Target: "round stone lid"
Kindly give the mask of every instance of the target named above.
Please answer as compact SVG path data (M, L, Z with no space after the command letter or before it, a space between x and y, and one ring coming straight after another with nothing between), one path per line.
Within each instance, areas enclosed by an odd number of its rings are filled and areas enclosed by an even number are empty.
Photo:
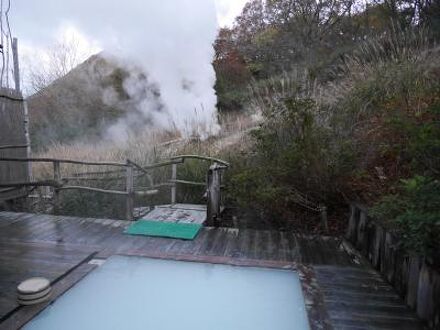
M32 294L26 294L18 293L17 295L18 299L23 300L28 300L26 301L32 300L39 299L45 296L49 293L51 292L51 287L48 287L48 288L40 292Z
M39 304L48 300L51 296L51 291L44 296L40 298L31 300L23 300L19 298L18 297L17 302L21 305L34 305Z
M35 277L26 280L20 283L17 288L18 293L23 294L34 294L48 289L50 285L50 281L48 279L40 277Z

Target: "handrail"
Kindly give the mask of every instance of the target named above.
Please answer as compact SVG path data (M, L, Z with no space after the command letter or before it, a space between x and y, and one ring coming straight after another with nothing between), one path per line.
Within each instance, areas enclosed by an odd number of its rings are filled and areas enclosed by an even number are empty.
M0 98L4 98L9 100L14 101L24 102L26 100L22 97L15 97L10 95L6 95L2 93L0 93Z
M82 161L67 159L45 158L22 158L4 157L0 157L0 161L21 162L47 162L45 163L56 162L70 164L86 165L97 166L106 166L127 167L131 164L137 168L142 171L176 164L183 163L185 159L196 159L208 161L211 161L222 164L229 167L230 165L229 163L217 158L197 155L181 155L179 156L170 157L171 161L167 161L155 164L144 166L140 166L131 161L129 163L109 162L101 162L97 161L93 162L87 161ZM100 172L80 173L85 175L88 174L99 174L116 173L108 171L109 172ZM22 145L23 148L28 146ZM13 147L11 146L5 146L8 147ZM2 148L0 145L0 149Z
M183 159L176 158L175 160L170 161L166 161L154 164L144 166L140 166L142 167L142 172L145 170L149 170L153 169L172 165L177 164L181 164L183 163ZM74 173L73 175L79 177L89 175L98 175L117 174L122 173L125 171L123 170L113 170L115 171L110 171L92 172L88 172Z
M126 163L110 162L93 162L81 161L66 159L43 158L18 158L0 157L0 161L21 162L35 162L52 163L59 162L57 163L76 164L80 165L103 166L107 166L126 167L130 166L130 165Z
M108 190L96 188L87 187L77 186L64 186L60 188L57 189L60 190L83 190L87 191L103 193L108 194L121 195L125 196L129 194L128 193L124 191Z
M63 177L64 180L69 181L114 181L125 180L127 176L112 176L106 177L108 176L96 177L76 176L72 176L68 177ZM135 179L136 178L141 178L146 176L148 174L142 173L138 173L140 174L134 174ZM123 172L118 172L121 173Z
M142 168L146 170L151 169L153 169L167 166L184 163L184 160L180 157L174 157L169 161L159 162L159 163L143 166Z
M80 178L85 176L94 175L102 176L106 175L117 174L125 173L125 172L122 168L121 170L103 171L82 172L71 174L76 178Z
M9 149L23 149L28 147L30 145L24 144L20 145L4 145L0 146L0 150Z
M128 159L125 163L116 162L82 161L67 159L45 158L30 158L0 157L0 162L30 162L53 163L53 179L49 180L26 182L19 182L1 183L0 188L27 187L38 187L45 186L53 188L53 194L54 212L59 202L59 192L66 190L79 190L124 196L126 197L126 216L127 220L134 220L134 200L136 196L147 196L159 193L157 188L164 187L170 187L171 191L171 204L175 204L177 195L177 185L184 185L201 186L206 187L210 197L208 204L212 204L214 207L208 207L210 218L216 218L219 214L220 199L214 203L213 201L219 199L221 186L221 171L231 165L227 162L213 157L194 155L180 155L173 157L169 160L150 165L142 166ZM186 159L195 159L204 161L208 161L212 163L208 175L208 180L205 182L197 182L178 179L177 174L178 165L184 163ZM60 164L71 164L97 166L109 166L122 167L118 170L98 172L93 172L75 173L70 177L62 177ZM85 181L89 180L104 181L123 180L126 179L125 190L121 191L96 188L72 185L68 185L68 181ZM171 177L168 181L161 183L154 182L149 170L159 168L172 165ZM135 187L134 178L148 176L149 187ZM115 176L109 177L97 177L99 175L105 175L108 174L116 174ZM18 146L4 146L0 148L13 147Z
M0 183L0 188L10 188L15 187L13 188L32 187L37 187L46 186L50 187L61 188L63 185L63 183L55 180L44 180L42 181L21 182Z
M128 159L127 162L128 164L132 165L138 170L144 173L145 174L149 174L143 167L132 161Z
M167 181L173 184L175 183L179 184L183 184L197 186L204 186L204 187L208 184L205 182L196 182L183 180L175 179L176 180L171 179L171 180Z
M150 185L154 185L154 182L152 177L149 172L139 165L132 161L128 159L127 162L127 164L134 166L134 168L140 171L147 177L150 182Z
M181 158L184 159L195 159L209 161L218 163L226 166L229 167L230 165L229 163L220 159L212 157L196 155L181 155L177 156L171 157L172 160Z
M5 193L21 189L23 187L12 187L8 188L0 188L0 193Z

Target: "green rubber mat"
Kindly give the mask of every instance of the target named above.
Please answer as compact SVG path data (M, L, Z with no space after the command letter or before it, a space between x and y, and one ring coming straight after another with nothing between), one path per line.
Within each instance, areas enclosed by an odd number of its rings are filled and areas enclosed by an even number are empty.
M193 240L197 235L202 226L201 224L183 223L161 222L155 221L141 220L134 223L128 227L125 231L126 234L135 235L139 235L172 238L189 240Z

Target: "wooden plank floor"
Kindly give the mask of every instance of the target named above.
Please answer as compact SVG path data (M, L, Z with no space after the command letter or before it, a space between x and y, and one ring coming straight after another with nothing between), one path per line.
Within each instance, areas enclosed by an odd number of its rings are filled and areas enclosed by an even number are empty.
M421 323L410 309L403 304L401 299L390 285L375 271L358 267L315 266L315 273L320 286L324 294L324 299L331 322L335 329L348 329L352 330L359 329L387 329L412 330L423 329Z
M0 320L4 318L18 307L16 300L16 287L22 281L28 278L38 276L42 276L49 279L52 283L55 282L81 262L85 260L90 256L92 251L79 247L60 246L56 244L46 243L24 243L1 240L0 243L0 309Z
M16 283L26 276L41 275L54 279L64 275L73 267L80 265L93 253L94 258L106 258L115 254L147 253L168 256L210 256L231 258L294 262L312 266L315 270L317 280L322 289L329 315L335 329L390 329L394 328L415 329L420 328L417 320L393 290L376 274L354 262L346 252L339 248L339 242L333 238L297 236L289 232L285 232L204 227L194 241L188 241L138 236L130 236L122 233L130 222L101 219L88 219L71 217L0 212L0 289L2 293L0 301L0 312L7 313L16 306L14 292ZM378 289L373 294L370 289L374 287ZM369 303L363 308L364 301Z
M69 244L93 247L106 256L136 250L146 250L159 253L188 254L220 256L250 259L261 259L298 262L307 264L342 265L353 265L352 261L346 253L338 249L338 241L331 238L321 238L299 237L289 232L264 231L241 229L216 228L204 227L194 241L187 241L159 238L126 235L122 233L131 222L99 219L87 219L71 217L44 215L34 215L4 212L0 212L0 239L5 242L31 242Z

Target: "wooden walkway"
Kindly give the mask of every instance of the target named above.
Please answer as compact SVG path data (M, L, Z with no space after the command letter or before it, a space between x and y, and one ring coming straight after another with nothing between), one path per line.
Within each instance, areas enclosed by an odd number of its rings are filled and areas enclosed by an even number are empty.
M316 281L320 288L329 322L328 329L422 329L420 323L406 307L390 286L376 273L353 261L352 257L339 247L339 242L331 238L318 238L299 236L286 232L217 228L203 228L195 241L188 241L124 235L122 230L131 223L124 221L120 221L4 212L0 212L0 329L12 329L32 317L32 308L24 307L17 308L14 295L15 285L27 277L38 275L47 277L61 284L55 297L75 283L66 284L62 280L75 274L77 281L94 267L87 262L93 259L104 259L115 254L143 254L167 257L192 256L220 258L232 260L261 260L277 262L292 262L309 266L314 272Z
M315 273L321 289L324 294L324 299L331 322L335 329L390 329L409 330L422 329L420 322L414 314L403 304L401 299L389 284L385 283L378 273L373 270L355 267L315 266Z
M1 240L0 245L1 253L0 260L1 264L0 271L0 288L1 292L0 303L0 319L5 317L10 312L16 309L18 305L16 302L16 287L19 281L30 277L43 276L47 278L52 282L66 274L89 257L91 253L76 247L72 249L67 246L55 246L49 243L19 243Z

